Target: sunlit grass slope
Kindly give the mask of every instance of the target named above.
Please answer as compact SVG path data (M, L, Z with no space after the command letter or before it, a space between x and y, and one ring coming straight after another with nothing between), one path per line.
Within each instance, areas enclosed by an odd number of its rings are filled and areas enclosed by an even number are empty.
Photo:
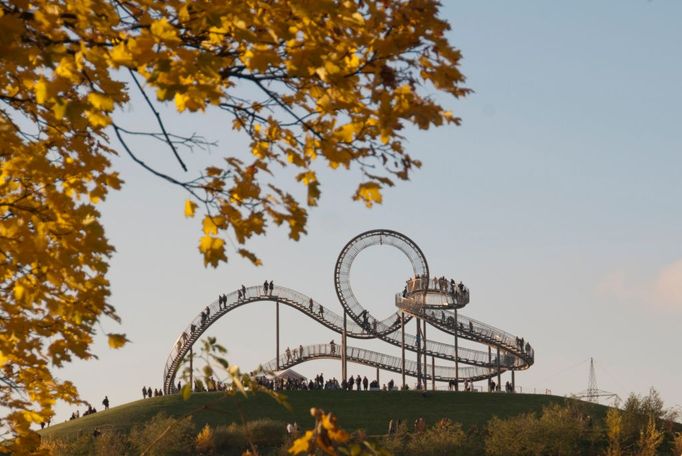
M309 427L312 422L309 411L312 406L335 412L342 426L348 430L363 429L370 434L384 434L389 420L399 418L411 423L421 415L429 424L446 417L467 425L484 425L492 416L505 417L533 411L539 411L544 405L571 400L556 396L523 394L446 392L356 392L298 391L285 393L293 410L288 410L269 397L261 395L245 399L239 396L228 397L221 393L195 393L186 401L175 395L136 401L72 421L54 425L42 432L45 436L66 438L96 429L112 428L125 430L161 412L176 417L191 415L198 429L207 423L213 425L226 424L267 417L284 422L297 422L301 428ZM600 419L604 416L608 407L583 403L589 413Z

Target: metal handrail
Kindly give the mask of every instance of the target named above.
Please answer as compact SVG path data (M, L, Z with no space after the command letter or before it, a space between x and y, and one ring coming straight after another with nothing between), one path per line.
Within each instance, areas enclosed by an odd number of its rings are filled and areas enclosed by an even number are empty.
M298 351L296 356L281 355L261 365L257 371L271 372L277 370L277 365L281 371L290 368L307 361L315 359L342 359L341 347L337 344L333 346L329 344L304 345L302 354ZM379 368L392 372L401 373L402 358L356 347L347 346L347 361ZM432 372L432 363L426 363L426 380L447 381L454 381L458 379L467 378L472 381L483 380L490 377L489 369L478 367L469 367L459 368L458 376L455 367L436 366ZM405 375L417 378L418 372L417 361L405 360Z

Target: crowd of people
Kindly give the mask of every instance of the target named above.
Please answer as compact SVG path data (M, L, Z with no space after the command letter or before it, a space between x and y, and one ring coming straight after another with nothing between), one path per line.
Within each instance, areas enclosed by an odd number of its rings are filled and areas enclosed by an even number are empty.
M532 354L532 349L531 345L522 338L516 337L516 345L519 350L525 353Z
M342 388L336 378L329 379L325 381L323 374L318 374L315 379L308 380L304 378L284 378L278 377L271 379L264 377L257 377L258 384L274 391L297 391L304 390L308 391L317 390L338 390Z
M491 392L500 392L501 390L501 385L497 384L493 379L490 379L488 383L488 391ZM507 393L514 393L514 387L511 382L507 381L504 387L504 391Z
M396 389L394 381L391 379L388 383L381 386L378 380L374 380L370 381L367 377L356 376L352 376L339 382L336 378L325 380L323 374L317 374L314 379L308 380L304 378L285 378L277 377L272 379L261 376L256 379L259 385L277 391L295 391L304 390L308 391L319 390L370 391L382 390L385 391Z
M91 405L87 403L87 409L81 414L79 410L73 411L70 417L69 421L77 419L82 416L86 416L91 415L97 413L97 409ZM107 394L102 401L103 409L108 411L110 403ZM41 429L45 427L45 424L50 425L51 420L48 420L47 423L43 422L41 424Z
M439 278L434 276L431 280L427 275L418 275L407 280L406 285L403 291L403 297L406 297L408 293L420 291L433 290L449 293L455 295L455 297L463 297L469 294L469 290L465 287L461 281L458 283L453 279L449 280L443 276Z
M142 390L143 398L145 399L155 397L163 396L163 390L161 389L156 389L152 390L151 387L145 387L143 386ZM180 390L180 383L178 383L178 390Z

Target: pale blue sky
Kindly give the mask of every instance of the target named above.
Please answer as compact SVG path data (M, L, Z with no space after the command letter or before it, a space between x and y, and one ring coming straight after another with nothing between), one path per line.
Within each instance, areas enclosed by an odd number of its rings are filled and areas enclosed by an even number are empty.
M182 218L183 194L135 167L124 155L115 162L127 184L101 207L109 236L118 250L111 265L112 300L124 321L121 327L105 321L106 331L125 331L133 343L119 351L108 350L103 336L97 343L98 361L73 363L62 375L76 380L84 398L98 405L106 393L114 405L139 398L142 384L160 388L166 355L184 326L220 293L268 279L310 295L340 312L333 288L333 265L340 250L351 237L370 228L389 228L405 233L421 246L435 274L458 277L471 287L472 301L463 313L527 338L536 348L536 365L516 378L525 391L549 389L561 395L586 389L589 356L596 359L599 386L622 396L656 387L670 407L682 403L679 333L682 323L682 193L682 27L682 3L673 1L477 2L444 1L443 15L454 26L449 38L464 53L463 70L475 94L458 103L443 99L463 120L463 125L424 132L407 130L409 152L425 164L411 181L385 193L385 204L370 210L349 200L358 176L324 172L322 202L310 215L309 235L295 244L280 230L252 244L266 264L258 269L237 258L215 270L204 269L197 248L199 224ZM274 303L261 303L234 312L209 330L229 348L229 360L249 369L274 357ZM354 289L370 310L382 316L393 311L392 297L411 270L399 252L377 247L360 255L353 270ZM339 337L294 311L282 309L282 347L325 342ZM182 117L168 121L187 131L197 130L222 142L212 153L245 153L244 142L213 116ZM323 370L326 377L341 375L339 362L313 362L296 369L311 376ZM350 340L351 344L398 355L399 351L385 344ZM144 158L163 158L173 167L166 151L145 145ZM373 369L350 365L351 372L374 376ZM135 107L125 120L136 123L144 111ZM58 421L71 412L61 406Z

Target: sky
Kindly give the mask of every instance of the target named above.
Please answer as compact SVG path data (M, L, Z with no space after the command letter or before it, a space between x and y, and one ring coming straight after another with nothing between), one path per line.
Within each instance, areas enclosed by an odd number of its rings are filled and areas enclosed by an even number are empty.
M73 363L58 374L75 381L83 397L99 408L105 393L113 406L141 398L141 386L161 387L164 364L174 342L192 318L220 294L268 280L299 291L341 313L333 285L333 266L342 247L354 236L369 229L386 228L405 233L421 247L434 274L460 279L471 289L471 302L461 313L525 338L536 348L535 365L515 377L522 391L566 395L587 389L590 357L595 359L598 387L623 397L657 388L669 408L682 405L680 336L682 324L682 127L682 61L680 57L682 3L673 1L469 2L445 0L441 15L453 25L448 39L463 52L462 70L475 93L460 101L441 99L464 123L428 131L406 129L407 150L424 165L409 181L385 192L383 205L370 209L350 200L359 174L322 171L322 200L310 213L308 235L298 242L289 241L285 231L276 229L249 245L265 262L258 268L236 256L216 269L205 269L197 248L200 222L183 218L183 193L145 172L121 154L113 163L127 183L100 206L108 236L117 249L110 266L111 300L124 322L102 321L101 332L125 332L132 342L120 350L109 350L102 334L95 343L98 360ZM207 331L228 348L228 359L247 371L275 357L275 304L263 301L231 312ZM376 246L363 252L354 263L351 278L355 293L370 312L382 317L394 312L393 296L412 272L406 258L399 251ZM197 131L219 142L209 157L248 153L245 139L229 130L229 119L209 115L167 116L172 127L187 132ZM283 347L338 341L340 337L290 308L281 307L281 343ZM340 361L314 361L295 368L307 376L340 377ZM176 172L167 151L154 144L140 144L142 157ZM383 342L350 340L348 344L397 355L399 350ZM149 118L139 103L117 117L131 125ZM349 372L374 378L374 369L350 364ZM56 421L66 419L74 408L60 404ZM206 159L200 151L186 157L190 164ZM400 376L381 372L381 383Z

